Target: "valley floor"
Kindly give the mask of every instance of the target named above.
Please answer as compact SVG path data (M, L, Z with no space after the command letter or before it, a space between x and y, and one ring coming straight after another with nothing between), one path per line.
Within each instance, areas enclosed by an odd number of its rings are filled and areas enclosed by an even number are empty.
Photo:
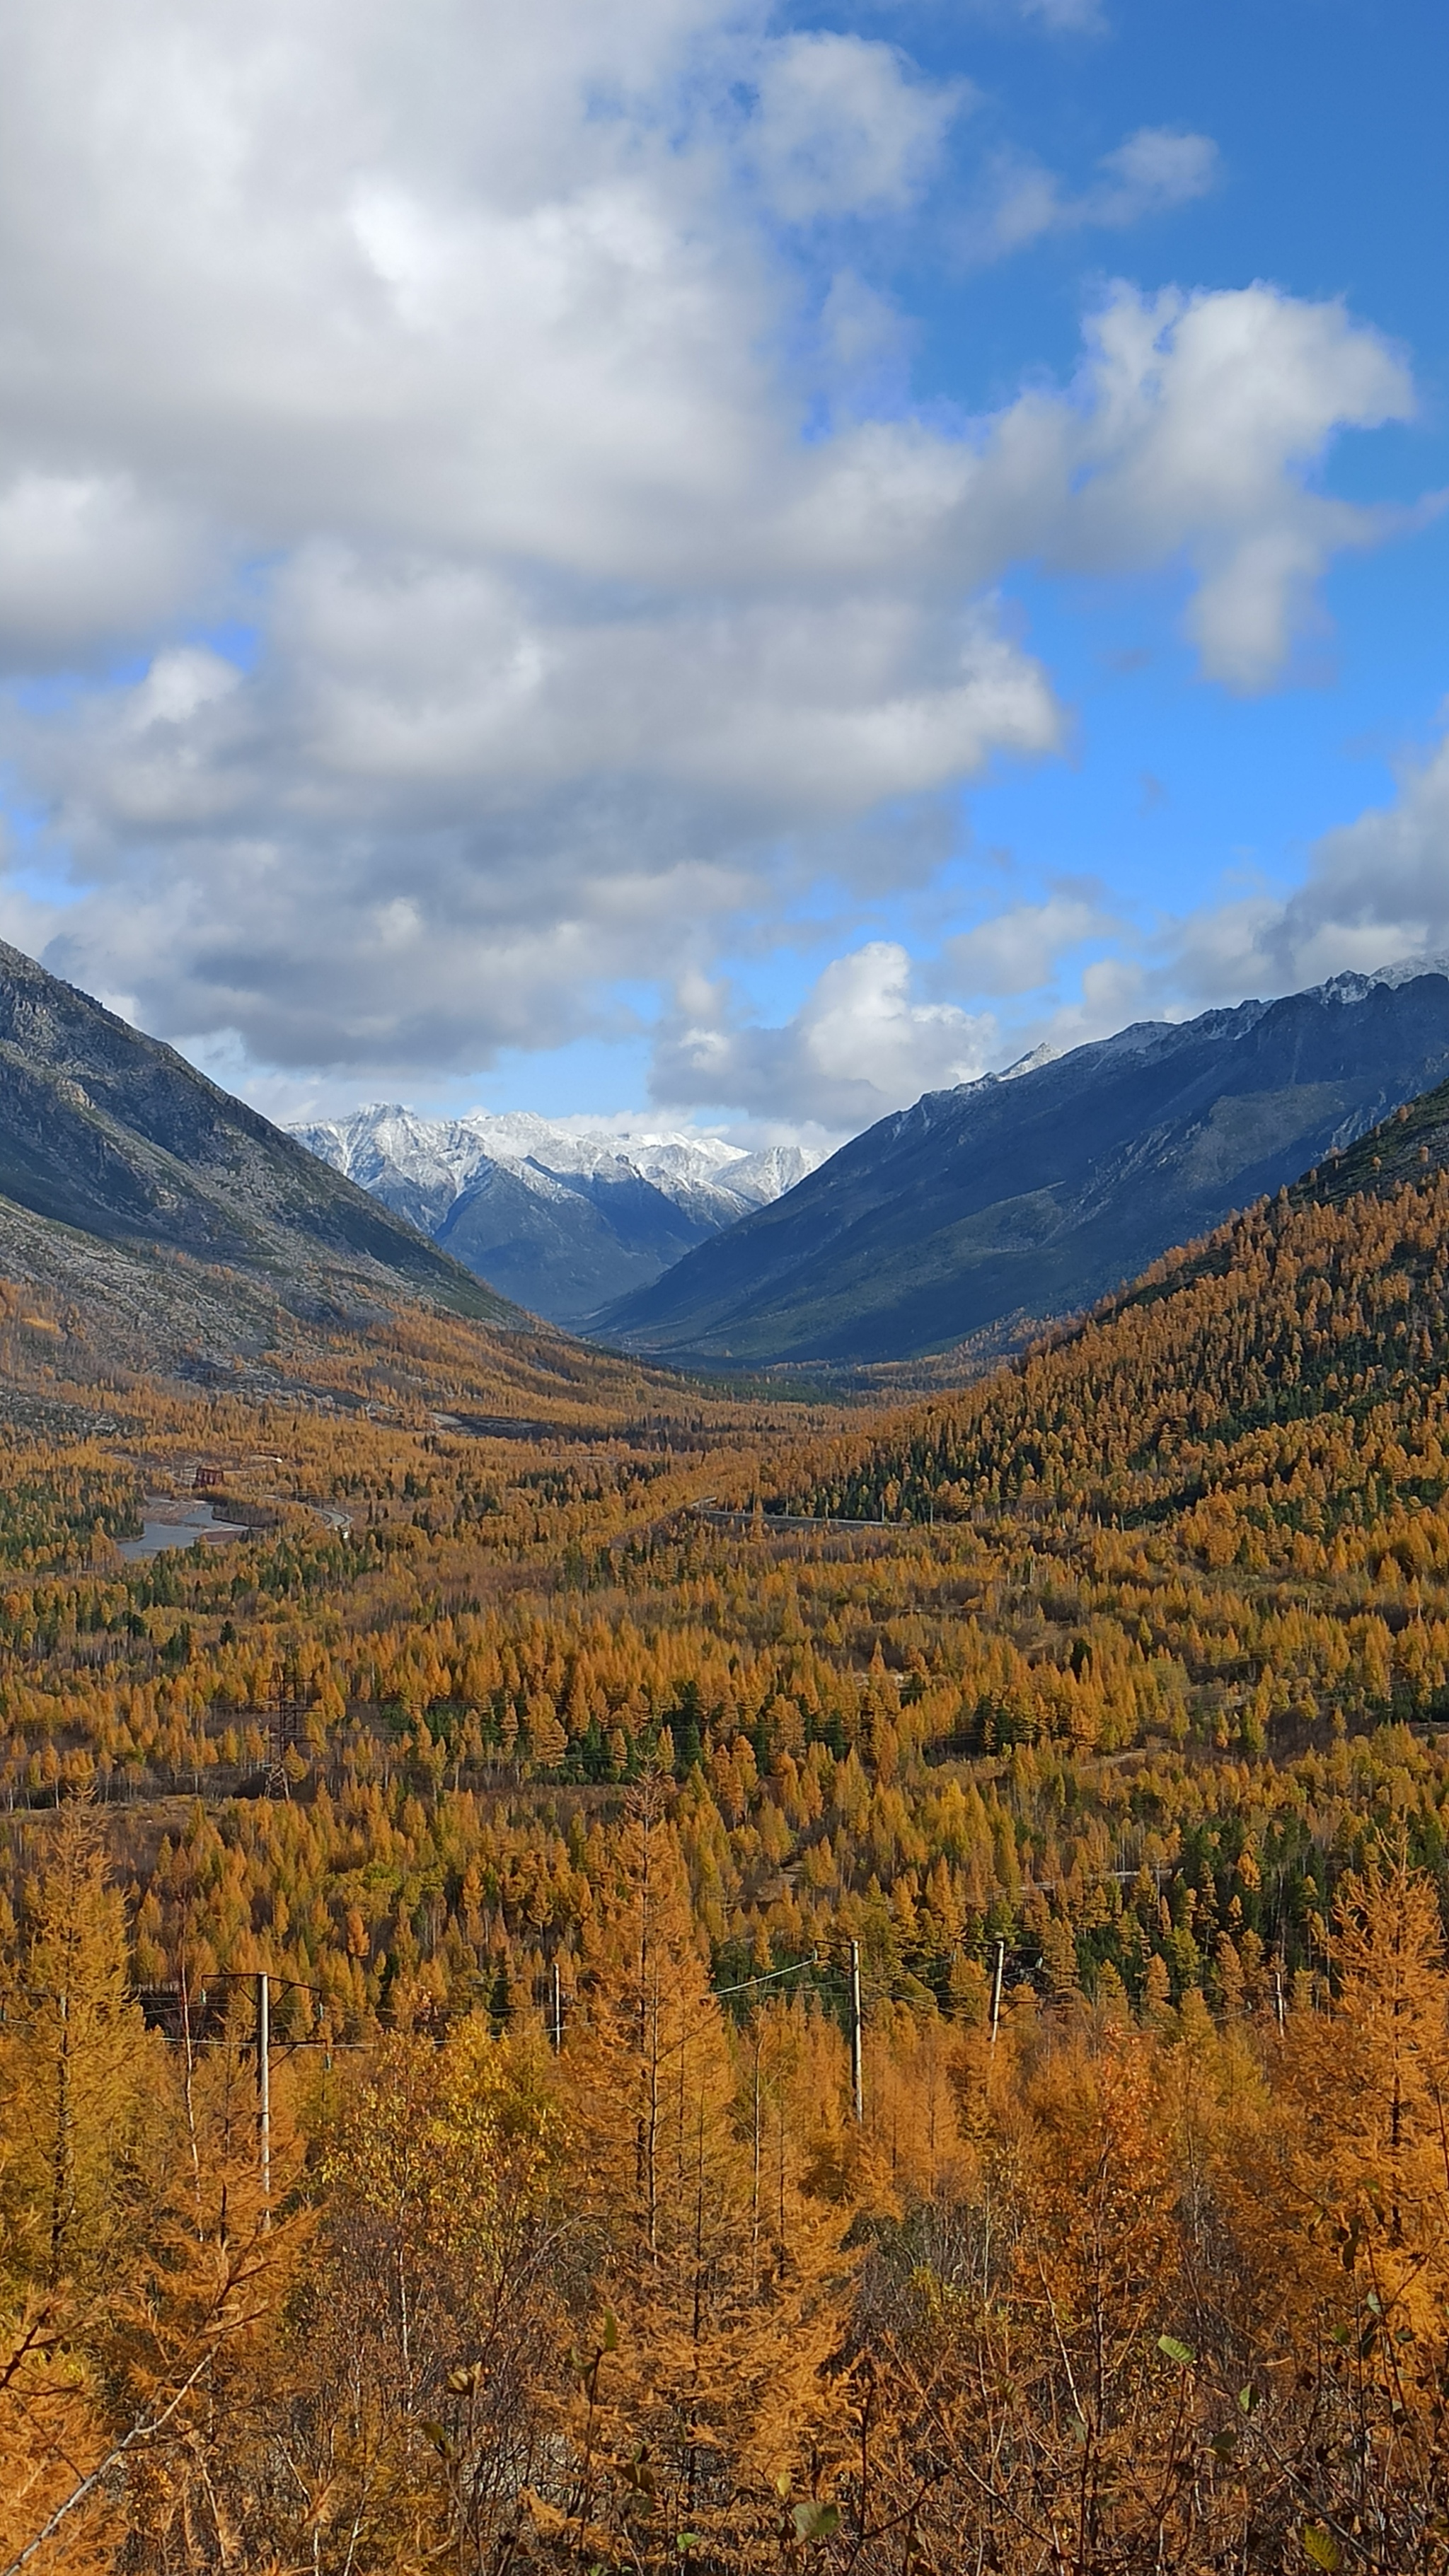
M318 1330L238 1384L101 1371L87 1338L13 1294L0 1322L8 1421L0 1463L0 2216L0 2568L611 2568L1084 2571L1448 2565L1449 1998L1440 1919L1449 1811L1449 1187L1436 1178L1363 1199L1261 1207L1002 1377L894 1412L751 1400L414 1309L382 1328ZM125 1556L162 1496L211 1505L238 1536Z

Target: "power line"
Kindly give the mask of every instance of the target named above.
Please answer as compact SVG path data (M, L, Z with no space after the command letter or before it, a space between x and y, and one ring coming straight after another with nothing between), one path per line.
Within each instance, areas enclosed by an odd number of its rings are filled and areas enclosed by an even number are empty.
M820 1961L816 1953L807 1958L775 1971L768 1972L723 1989L712 1989L714 1997L721 1999L764 1985L772 1983L781 1978L798 1973L801 1968L825 1964Z

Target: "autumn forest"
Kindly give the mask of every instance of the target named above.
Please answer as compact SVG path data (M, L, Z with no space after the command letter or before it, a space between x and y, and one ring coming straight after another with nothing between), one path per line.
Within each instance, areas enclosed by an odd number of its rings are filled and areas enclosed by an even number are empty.
M287 1327L265 1371L151 1377L113 1363L87 1314L0 1284L0 2571L503 2576L530 2570L819 2571L819 2576L1146 2576L1149 2570L1449 2570L1449 1175L1380 1161L1265 1201L991 1376L922 1393L678 1379L546 1334L508 1333L411 1306L376 1324Z

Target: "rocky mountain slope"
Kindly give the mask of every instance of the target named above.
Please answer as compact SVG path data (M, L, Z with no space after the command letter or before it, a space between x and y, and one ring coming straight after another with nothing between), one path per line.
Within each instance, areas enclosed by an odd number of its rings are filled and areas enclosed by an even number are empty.
M344 1120L299 1126L292 1131L308 1149L430 1234L457 1259L521 1304L562 1324L579 1325L608 1303L647 1286L698 1245L779 1196L808 1173L816 1159L797 1145L748 1154L720 1139L683 1134L575 1132L526 1113L427 1119L397 1105L372 1105Z
M683 1362L872 1362L921 1356L972 1336L1005 1349L1037 1322L1084 1308L1174 1244L1206 1232L1235 1209L1286 1183L1449 1074L1449 959L1413 961L1374 977L1344 975L1300 995L1211 1012L1185 1024L1143 1023L1059 1058L933 1095L859 1136L785 1196L692 1253L650 1289L619 1302L600 1328L617 1345Z
M278 1308L317 1319L421 1297L461 1315L507 1324L525 1319L438 1247L259 1114L223 1092L178 1055L0 942L0 1268L12 1279L33 1280L49 1294L112 1307L123 1338L155 1336L157 1357L189 1340L226 1349L264 1344Z

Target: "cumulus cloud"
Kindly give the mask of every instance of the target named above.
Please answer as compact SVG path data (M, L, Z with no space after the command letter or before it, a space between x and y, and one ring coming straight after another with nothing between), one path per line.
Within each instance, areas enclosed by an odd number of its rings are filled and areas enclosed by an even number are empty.
M52 803L91 892L59 935L51 960L81 983L119 974L148 1019L190 1034L235 1027L267 1058L291 1064L469 1066L488 1048L553 1042L610 1021L609 979L681 972L734 918L768 903L781 828L833 822L972 770L1001 745L1037 752L1055 740L1056 708L1040 672L989 620L883 598L675 607L652 618L567 619L491 575L372 563L321 548L290 564L266 667L249 682L218 656L191 650L159 657L143 681L25 727L27 774ZM870 836L851 849L858 873L894 873L892 841Z
M1261 689L1280 671L1312 606L1313 586L1336 550L1372 542L1386 526L1383 517L1315 491L1311 476L1336 428L1373 426L1411 416L1413 395L1405 365L1378 335L1355 324L1338 303L1308 304L1259 285L1235 292L1145 299L1119 291L1099 319L1094 336L1095 417L1077 427L1081 478L1061 514L1055 559L1087 571L1167 560L1180 548L1198 575L1186 622L1207 673L1238 690Z
M746 148L774 210L792 224L824 217L902 211L914 201L933 173L949 126L966 101L964 84L933 85L919 78L895 47L822 30L780 38L765 46L757 75L758 107Z
M1032 391L961 440L868 420L803 455L774 444L750 519L703 514L676 537L674 579L619 590L522 555L313 536L284 554L265 591L266 650L252 674L163 653L146 682L12 722L9 744L91 889L69 920L57 961L84 982L132 956L125 979L152 1025L192 1035L225 1026L269 1058L356 1068L476 1063L498 1044L545 1043L608 1021L607 979L682 970L741 912L768 907L777 839L968 777L996 751L1043 753L1060 724L1046 675L993 618L985 585L1017 554L1091 572L1188 556L1200 571L1193 615L1209 667L1243 686L1269 678L1287 650L1303 586L1336 545L1362 538L1363 516L1309 491L1303 475L1337 420L1376 417L1407 394L1392 356L1336 307L1308 307L1261 289L1192 299L1117 295L1095 323L1079 381L1063 395Z
M758 1117L788 1115L836 1135L853 1132L928 1091L975 1079L985 1070L998 1043L997 1023L988 1015L971 1016L954 1005L913 999L911 961L903 946L875 940L826 967L797 1013L783 1026L763 1027L732 1020L726 991L696 978L681 991L678 1011L657 1050L653 1085L657 1099L686 1106L727 1101Z
M218 0L201 12L164 0L56 0L0 17L0 648L20 673L130 651L143 676L11 703L0 744L48 825L47 863L74 871L50 961L131 1003L158 1031L377 1083L631 1024L618 987L710 976L724 945L798 889L799 852L850 839L858 891L893 882L892 839L868 818L942 796L999 757L1049 754L1063 731L1050 681L994 595L1016 564L1094 575L1181 564L1203 668L1236 688L1267 686L1281 670L1328 559L1379 527L1314 485L1333 434L1406 413L1410 388L1393 351L1343 310L1270 290L1145 298L1122 286L1092 321L1075 381L1033 388L962 428L859 395L896 342L886 299L845 269L822 303L826 430L801 361L800 272L781 251L781 228L913 205L966 95L923 80L895 48L827 32L783 36L714 0L540 0L528 11L448 0ZM670 1026L660 1064L755 1101L763 1063L833 1121L980 1061L985 1024L911 994L899 950L874 946L832 967L791 1033L741 1031L720 1008ZM1101 174L1102 221L1189 188L1194 138L1137 135ZM981 974L1010 978L1063 931L1065 916L972 937ZM254 629L244 656L194 639L232 616Z

